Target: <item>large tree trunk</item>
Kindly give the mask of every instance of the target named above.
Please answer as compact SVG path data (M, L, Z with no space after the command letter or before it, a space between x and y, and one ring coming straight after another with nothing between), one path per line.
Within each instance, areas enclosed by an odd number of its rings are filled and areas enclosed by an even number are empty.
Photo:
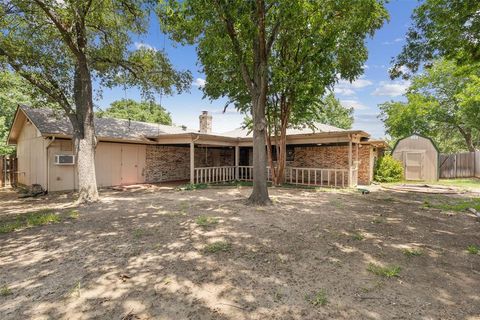
M253 101L252 115L253 119L253 189L248 201L250 204L259 205L267 205L271 203L268 192L267 178L266 163L267 165L266 156L266 132L265 109L265 99L260 94Z
M465 141L467 147L469 151L470 152L474 152L476 151L472 136L471 130L466 130L459 126L456 126L463 137Z
M76 109L75 115L73 115L72 123L75 123L74 128L74 143L77 161L78 182L79 192L79 197L78 201L81 203L88 203L97 201L99 197L97 187L95 171L95 155L96 139L94 127L93 99L92 92L92 84L90 72L86 61L80 61L76 67L74 77L74 97Z
M252 100L253 134L253 188L252 193L248 199L248 203L256 205L267 205L271 203L268 193L266 163L266 115L265 113L266 109L267 89L268 85L267 78L267 52L265 30L265 5L264 0L257 0L256 12L258 35L254 41L253 45L254 63L254 82L251 90Z

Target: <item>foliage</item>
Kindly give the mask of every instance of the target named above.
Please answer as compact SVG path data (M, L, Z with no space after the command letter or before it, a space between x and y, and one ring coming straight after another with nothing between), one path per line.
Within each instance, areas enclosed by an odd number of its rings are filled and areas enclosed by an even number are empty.
M436 61L431 68L427 69L425 73L414 77L406 96L408 101L404 102L391 101L380 105L381 113L380 117L385 124L387 133L395 139L401 138L416 133L431 137L443 152L455 152L465 150L473 151L480 146L480 91L478 90L480 70L480 64L473 66L459 67L452 61L442 59Z
M19 104L33 106L39 105L54 108L56 105L49 104L43 96L37 90L21 77L16 74L9 71L0 71L0 151L0 155L4 155L11 154L15 151L14 147L6 145L6 142L10 127L12 123L15 112Z
M2 297L8 296L13 294L12 290L6 285L2 285L4 286L0 287L0 296L4 296Z
M211 99L226 97L240 110L252 116L254 141L254 184L250 202L266 205L268 197L265 167L265 138L270 136L267 131L269 124L279 124L273 118L283 119L283 129L286 122L301 123L313 112L307 108L318 106L313 103L323 96L327 87L335 82L339 73L342 78L352 80L362 72L363 61L368 57L364 41L366 36L381 26L387 14L382 1L371 0L355 1L262 0L244 1L164 0L158 11L162 26L174 40L186 43L197 44L197 53L207 79L203 92ZM277 117L282 111L266 111L267 105L278 105L272 102L284 99L291 110L283 111L283 116ZM270 116L269 121L265 119L266 114ZM299 112L293 111L297 107Z
M217 241L215 242L214 242L205 246L204 251L208 253L227 252L231 250L231 244L225 241Z
M373 263L369 263L367 270L372 273L376 275L388 278L397 277L398 277L401 270L401 268L400 267L395 265L382 267L382 266Z
M321 107L317 116L317 122L334 126L339 128L346 129L351 129L354 120L353 113L353 108L348 108L343 106L337 98L333 94L329 94L321 100Z
M471 198L473 199L463 200L456 200L450 199L447 203L433 204L428 203L428 207L439 209L445 211L453 211L460 212L465 211L470 208L472 208L478 211L480 211L480 198Z
M0 233L7 233L12 232L19 229L36 226L59 222L61 220L60 216L56 214L52 211L48 209L44 209L39 211L20 216L14 221L3 223L0 227Z
M325 290L323 289L321 289L312 296L307 295L305 298L309 302L314 306L316 307L319 306L325 306L328 302L327 294Z
M479 254L480 250L480 247L476 245L469 245L467 248L467 252L471 254Z
M44 94L50 100L62 108L72 125L77 162L79 197L78 202L92 202L98 200L98 192L96 184L94 154L96 141L93 118L93 81L109 88L120 85L127 87L138 87L146 97L152 97L152 93L159 92L169 94L189 88L192 79L189 72L176 72L163 52L144 47L136 48L132 45L132 37L146 33L153 2L149 0L96 0L84 1L20 0L7 0L0 2L0 66L4 69L13 70Z
M403 252L404 255L408 257L420 256L423 255L423 251L419 249L404 249Z
M454 60L457 65L468 65L480 62L480 43L477 38L480 33L480 2L476 0L424 0L415 10L412 18L413 24L408 31L405 45L402 51L394 61L394 66L390 72L392 77L405 75L403 66L415 72L421 67L423 62L430 63L436 58L443 57Z
M202 183L193 184L189 183L190 184L183 185L176 188L177 190L182 191L188 191L200 189L204 189L208 188L208 184Z
M376 166L375 171L374 177L375 181L380 182L397 182L403 180L403 168L402 163L393 158L391 155L385 155L379 159Z
M218 218L204 215L200 215L195 219L195 223L200 226L203 227L208 227L212 225L218 224L219 221Z
M102 117L108 117L120 119L128 119L138 121L162 124L167 125L172 125L172 120L170 114L161 106L151 101L138 102L131 99L124 99L112 102L110 106L105 110L97 112L97 116Z

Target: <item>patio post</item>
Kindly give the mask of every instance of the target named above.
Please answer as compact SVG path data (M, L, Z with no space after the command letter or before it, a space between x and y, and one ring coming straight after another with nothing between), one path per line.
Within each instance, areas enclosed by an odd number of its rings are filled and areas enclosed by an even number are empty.
M352 178L353 173L352 168L352 140L350 136L349 138L349 142L348 159L348 166L349 170L348 179L348 186L351 187L353 186L353 180L352 182L353 176Z
M195 179L194 174L195 176L195 171L194 162L195 164L194 157L194 141L190 142L190 183L193 184L195 183Z
M240 154L239 147L237 144L235 147L235 180L239 180L239 164Z

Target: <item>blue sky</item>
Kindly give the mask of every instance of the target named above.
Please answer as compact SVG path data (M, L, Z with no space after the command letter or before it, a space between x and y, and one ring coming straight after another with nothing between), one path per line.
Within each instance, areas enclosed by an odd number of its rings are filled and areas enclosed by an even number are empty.
M354 108L355 119L353 128L367 131L375 138L385 137L384 128L381 121L377 119L379 113L378 104L391 100L401 100L403 94L409 83L402 80L390 81L388 74L391 58L399 53L405 41L405 35L409 25L412 12L419 2L415 0L392 0L387 6L390 16L390 21L377 31L373 38L366 40L369 51L369 57L365 64L365 72L360 78L352 83L342 81L335 87L335 94L342 104ZM201 111L206 110L213 114L213 132L222 132L235 129L240 126L243 116L236 112L233 108L229 108L226 113L222 113L225 100L210 101L204 98L200 87L206 77L199 71L201 67L197 64L197 55L193 46L182 47L174 44L163 35L156 20L152 19L148 34L135 40L135 46L148 46L158 49L165 49L174 66L178 69L191 71L194 79L190 92L172 96L157 97L157 101L161 100L161 104L171 113L174 124L185 125L192 129L198 129L198 117ZM141 100L138 90L117 88L112 90L104 90L101 96L97 98L96 104L102 108L108 107L111 102L126 97Z

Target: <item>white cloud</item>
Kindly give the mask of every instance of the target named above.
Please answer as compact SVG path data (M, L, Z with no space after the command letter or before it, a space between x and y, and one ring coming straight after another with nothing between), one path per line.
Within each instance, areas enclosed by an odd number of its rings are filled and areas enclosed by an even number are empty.
M205 86L206 82L206 80L202 78L196 78L193 83L193 85L197 87L202 88Z
M396 38L392 41L386 41L382 43L385 45L392 45L396 43L403 42L404 40L404 38L398 37L400 38Z
M406 91L410 85L410 81L404 81L388 82L382 81L381 83L380 81L380 86L376 88L372 94L372 95L377 96L385 96L394 97L403 95Z
M148 44L140 42L135 42L134 45L137 50L142 49L146 49L156 51L158 50L154 47Z
M346 96L351 96L355 94L355 91L364 88L373 84L373 82L369 80L365 79L358 79L350 83L349 81L345 80L340 80L336 85L334 91L335 93L340 94Z
M348 108L352 108L356 110L364 110L369 108L360 102L356 100L340 100L340 102L344 107Z

